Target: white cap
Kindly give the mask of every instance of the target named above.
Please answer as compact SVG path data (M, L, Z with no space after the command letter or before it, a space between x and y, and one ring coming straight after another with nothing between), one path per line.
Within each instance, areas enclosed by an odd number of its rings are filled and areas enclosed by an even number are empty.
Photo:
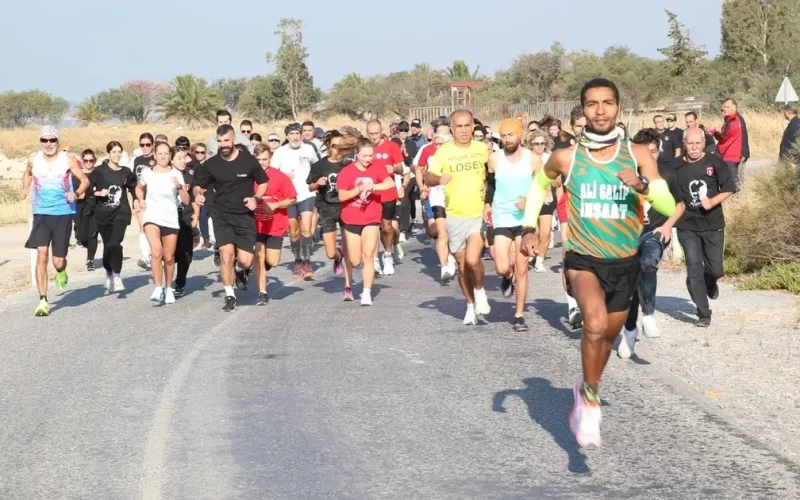
M280 141L279 135L275 133L272 133L271 135L270 133L267 139L268 141L275 140Z
M57 139L59 138L59 134L57 129L51 125L45 125L40 129L39 134L39 138L49 137L53 137Z

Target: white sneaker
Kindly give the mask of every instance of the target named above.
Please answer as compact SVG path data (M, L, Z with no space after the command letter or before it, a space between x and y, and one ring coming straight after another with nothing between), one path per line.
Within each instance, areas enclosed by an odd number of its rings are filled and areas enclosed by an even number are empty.
M384 272L381 266L381 262L376 256L373 260L374 267L375 271L375 274L378 275L383 276Z
M405 243L407 240L405 233L401 232L399 236L399 242L401 243Z
M481 316L485 316L489 314L491 310L490 304L488 303L488 299L485 297L481 298L475 297L475 310L476 314Z
M404 252L401 244L399 242L394 245L394 247L393 254L398 261L402 261L404 257Z
M361 306L372 306L373 304L372 300L371 295L363 294L362 292L361 297Z
M454 277L449 266L446 265L441 267L441 282L443 283L451 281Z
M630 359L634 352L637 334L637 329L629 330L623 327L623 331L620 335L620 340L617 351L619 358L624 359Z
M578 377L573 389L574 397L574 406L569 417L569 426L581 448L593 443L597 447L602 446L602 441L600 433L600 426L602 419L601 410L599 404L586 402L583 397L580 390L582 383L582 378Z
M642 328L644 332L645 337L650 338L656 338L660 337L660 332L654 317L653 315L644 315L642 318Z
M105 286L109 294L110 293L114 293L115 289L114 283L111 275L107 275L106 277Z
M175 299L174 292L173 288L169 287L170 288L165 288L164 301L165 304L173 304L175 303Z
M463 325L478 325L477 316L474 308L471 309L468 309L465 316L463 321Z
M391 254L383 253L383 271L385 275L389 276L394 274L394 259Z
M120 292L126 291L123 283L121 277L116 277L114 278L113 279L113 291Z
M543 262L537 262L534 267L534 271L538 273L543 273L547 271L543 264Z
M150 297L150 301L158 303L163 303L164 301L164 288L162 287L156 287Z
M446 264L448 268L449 274L454 277L456 275L457 269L457 264L456 260L452 254L449 254L447 260L447 264Z
M551 237L549 241L548 247L549 249L553 249L554 247L555 241L553 236L551 234Z

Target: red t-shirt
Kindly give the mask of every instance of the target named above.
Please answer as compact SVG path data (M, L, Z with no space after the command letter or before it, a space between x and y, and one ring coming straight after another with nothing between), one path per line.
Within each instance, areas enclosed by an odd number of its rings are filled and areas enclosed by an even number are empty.
M358 196L342 203L341 219L346 224L362 226L372 223L380 223L382 215L381 193L373 191L368 197L366 201L361 200ZM339 174L337 181L337 189L340 191L353 189L360 185L370 181L376 185L390 176L386 171L385 166L377 166L373 163L364 171L360 170L354 162L343 168Z
M420 156L419 162L419 166L427 168L429 159L434 155L437 150L437 148L435 144L432 143L425 146L424 147Z
M393 141L384 139L380 144L374 147L374 157L371 165L379 167L386 171L386 166L401 164L405 161L400 147ZM396 201L398 197L396 185L391 188L381 192L381 203Z
M287 209L283 208L270 212L264 205L269 202L279 202L288 199L297 198L296 190L291 179L285 174L276 168L270 167L266 171L269 180L267 190L254 212L256 222L257 233L266 235L280 237L284 236L289 227L289 223ZM255 183L256 189L259 184Z

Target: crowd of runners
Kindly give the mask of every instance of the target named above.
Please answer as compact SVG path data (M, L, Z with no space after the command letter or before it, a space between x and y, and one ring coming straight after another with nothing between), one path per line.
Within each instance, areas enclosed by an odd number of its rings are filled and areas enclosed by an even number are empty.
M660 336L654 317L658 266L675 228L686 259L688 292L697 307L698 327L711 324L709 300L718 298L722 264L724 220L721 203L739 188L737 165L742 159L743 123L731 99L724 102L725 125L721 131L702 129L694 113L686 113L686 131L675 128L676 116L654 118L655 127L639 130L631 139L618 121L619 93L613 82L597 78L586 83L569 121L572 134L551 116L526 124L517 119L504 119L495 132L465 109L434 121L426 131L418 119L385 127L377 120L367 122L363 134L355 127L324 131L310 122L287 124L284 138L269 133L265 142L246 119L235 130L229 111L217 112L217 132L204 143L193 144L181 136L171 146L166 137L143 133L130 161L123 162L123 144L110 142L103 162L89 149L78 156L62 150L57 129L46 125L40 132L40 151L31 157L23 181L23 195L32 195L34 221L27 247L37 251L38 316L49 316L47 267L50 256L56 271L56 287L62 291L68 283L66 258L73 230L86 253L86 269L93 270L98 237L102 238L105 285L109 293L124 291L122 238L135 217L140 231L139 266L152 271L154 286L150 301L169 305L184 293L194 249L213 247L225 295L223 311L237 309L236 289L247 290L252 276L261 306L269 302L267 274L280 263L287 234L295 278L313 278L312 249L318 233L337 279L344 279L343 301L354 301L353 269L361 267L360 305L371 306L374 275L393 276L395 263L404 258L403 244L416 232L416 201L420 201L423 230L434 242L442 285L457 277L466 302L463 325L475 325L491 311L484 285L484 261L493 259L503 297L517 296L513 330L524 333L529 270L545 273L544 260L558 233L562 249L565 318L574 329L583 327L581 350L583 373L576 381L570 425L580 445L600 444L599 382L615 340L620 336L619 357L631 357L639 334L639 307L643 334L649 338ZM738 157L729 149L738 141Z

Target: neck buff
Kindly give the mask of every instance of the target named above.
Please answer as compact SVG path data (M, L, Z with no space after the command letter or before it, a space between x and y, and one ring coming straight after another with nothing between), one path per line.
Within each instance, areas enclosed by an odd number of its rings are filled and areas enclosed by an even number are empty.
M584 128L581 133L578 143L590 150L601 149L616 144L620 137L620 132L619 128L614 128L610 133L603 135L591 132Z

